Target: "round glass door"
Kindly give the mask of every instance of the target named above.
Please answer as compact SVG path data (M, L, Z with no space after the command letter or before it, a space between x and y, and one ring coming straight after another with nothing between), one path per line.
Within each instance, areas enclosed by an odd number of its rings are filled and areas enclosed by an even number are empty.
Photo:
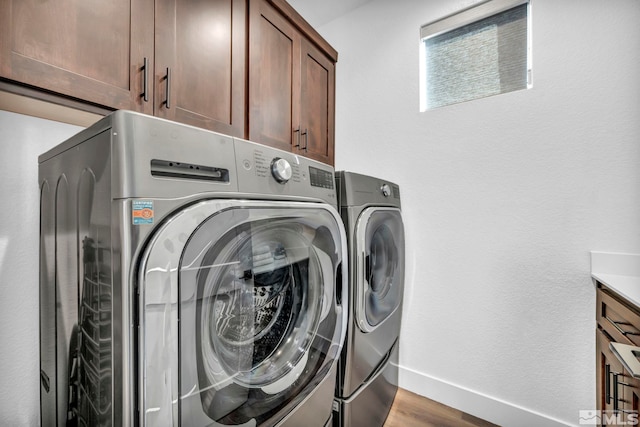
M178 382L177 417L182 425L252 425L268 424L285 416L312 392L315 384L329 372L342 345L346 313L338 303L344 296L335 294L336 280L342 280L342 253L347 248L336 211L306 203L238 203L204 216L194 211L188 215L201 220L189 233L175 224L174 237L160 244L177 252L176 243L182 244L176 270L177 331L177 370Z
M317 256L303 236L288 223L276 224L270 222L239 225L209 250L202 261L205 266L196 278L198 282L198 298L201 302L197 308L196 320L197 336L201 343L201 356L205 364L219 362L226 374L234 378L234 382L247 387L265 387L286 376L307 352L318 327L321 308L316 302L323 298L323 280Z
M402 299L404 279L404 231L400 209L377 207L365 209L357 222L356 230L358 253L358 273L356 311L359 327L366 332L370 332L397 310L401 303Z

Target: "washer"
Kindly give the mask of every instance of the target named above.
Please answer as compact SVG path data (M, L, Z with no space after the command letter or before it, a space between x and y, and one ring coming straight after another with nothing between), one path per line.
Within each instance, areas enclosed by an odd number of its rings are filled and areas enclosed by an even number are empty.
M399 185L381 179L349 172L337 172L336 179L339 191L340 212L347 230L349 249L349 319L346 339L338 365L338 380L334 405L334 426L351 426L374 427L383 425L395 397L398 385L398 345L401 323L404 282L404 231L401 210Z
M330 166L250 142L132 112L118 111L39 157L39 178L41 191L40 294L41 408L42 425L185 426L271 426L330 425L338 359L345 335L347 315L347 241L338 211L334 172Z

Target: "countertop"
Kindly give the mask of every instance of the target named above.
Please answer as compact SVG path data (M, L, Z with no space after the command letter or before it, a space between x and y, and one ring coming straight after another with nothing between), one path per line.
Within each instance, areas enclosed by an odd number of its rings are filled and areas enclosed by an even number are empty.
M630 302L640 308L640 254L612 253L591 251L591 275L594 281L598 281Z

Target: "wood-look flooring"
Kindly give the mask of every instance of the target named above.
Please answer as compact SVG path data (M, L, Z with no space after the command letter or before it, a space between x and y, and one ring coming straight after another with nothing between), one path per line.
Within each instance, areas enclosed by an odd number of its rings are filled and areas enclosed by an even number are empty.
M405 390L399 388L390 412L386 421L383 427L497 427L496 425L476 417Z

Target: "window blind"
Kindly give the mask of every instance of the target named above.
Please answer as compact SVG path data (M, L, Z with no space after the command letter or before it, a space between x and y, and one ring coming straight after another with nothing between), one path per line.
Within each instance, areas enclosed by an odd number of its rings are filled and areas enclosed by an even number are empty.
M422 110L429 109L527 88L529 80L528 25L528 3L513 6L514 1L507 0L485 2L475 7L422 27L421 32L423 47L423 89ZM496 6L500 12L495 14Z

